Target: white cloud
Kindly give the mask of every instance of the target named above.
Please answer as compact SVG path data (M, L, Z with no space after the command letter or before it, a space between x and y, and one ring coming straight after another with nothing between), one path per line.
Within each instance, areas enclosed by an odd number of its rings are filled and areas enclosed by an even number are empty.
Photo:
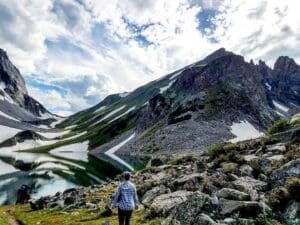
M106 95L117 92L130 91L138 86L200 59L220 47L224 47L230 50L243 55L248 59L252 58L256 60L261 59L266 60L270 66L279 55L289 55L299 61L300 31L299 1L290 0L256 1L226 0L222 1L214 0L180 0L176 1L162 0L113 0L109 1L99 0L84 0L80 1L70 0L34 0L10 1L0 0L0 47L5 49L22 72L27 75L34 74L40 79L60 86L66 89L67 95L63 96L59 93L31 89L30 93L48 107L56 111L76 111L95 103ZM215 11L215 16L210 22L214 27L206 29L207 33L199 31L199 13ZM63 106L62 109L56 109L48 102L51 98L53 103Z

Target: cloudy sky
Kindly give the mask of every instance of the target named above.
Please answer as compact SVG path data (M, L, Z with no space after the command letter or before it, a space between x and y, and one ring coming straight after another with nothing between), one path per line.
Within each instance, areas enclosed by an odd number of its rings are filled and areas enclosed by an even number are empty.
M246 59L263 59L271 66L279 55L288 55L300 62L300 2L295 0L261 0L255 1L243 0L108 0L0 0L0 47L7 51L14 64L20 69L25 78L30 94L41 102L49 109L54 112L66 115L80 110L95 104L109 94L133 90L140 85L200 59L211 52L221 47L239 54L244 55Z

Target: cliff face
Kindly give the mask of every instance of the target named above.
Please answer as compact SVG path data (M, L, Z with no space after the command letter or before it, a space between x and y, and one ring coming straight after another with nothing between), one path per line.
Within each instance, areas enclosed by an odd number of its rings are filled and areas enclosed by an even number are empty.
M4 50L0 49L0 85L1 89L0 90L0 94L3 98L8 99L13 103L18 105L28 111L34 115L39 117L43 114L48 112L42 105L30 96L28 94L24 80L18 69L15 67L9 59L7 54Z
M300 66L296 64L296 62L292 59L286 56L282 56L277 59L277 60L275 64L273 72L271 77L273 86L274 86L273 91L273 92L277 93L277 95L278 99L284 102L288 102L292 101L297 103L300 104Z

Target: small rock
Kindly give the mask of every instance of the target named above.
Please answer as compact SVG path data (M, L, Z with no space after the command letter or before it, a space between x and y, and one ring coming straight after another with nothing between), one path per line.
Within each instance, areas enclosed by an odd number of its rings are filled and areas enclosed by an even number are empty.
M201 213L200 216L197 216L193 223L195 225L216 225L216 222L209 216L205 214Z

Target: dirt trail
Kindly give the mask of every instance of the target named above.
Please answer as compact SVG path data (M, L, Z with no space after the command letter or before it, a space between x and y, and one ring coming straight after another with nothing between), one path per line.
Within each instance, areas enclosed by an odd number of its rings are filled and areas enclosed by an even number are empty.
M8 217L8 221L10 225L20 225L20 224L15 218L13 215L15 210L16 209L12 208L7 211Z

